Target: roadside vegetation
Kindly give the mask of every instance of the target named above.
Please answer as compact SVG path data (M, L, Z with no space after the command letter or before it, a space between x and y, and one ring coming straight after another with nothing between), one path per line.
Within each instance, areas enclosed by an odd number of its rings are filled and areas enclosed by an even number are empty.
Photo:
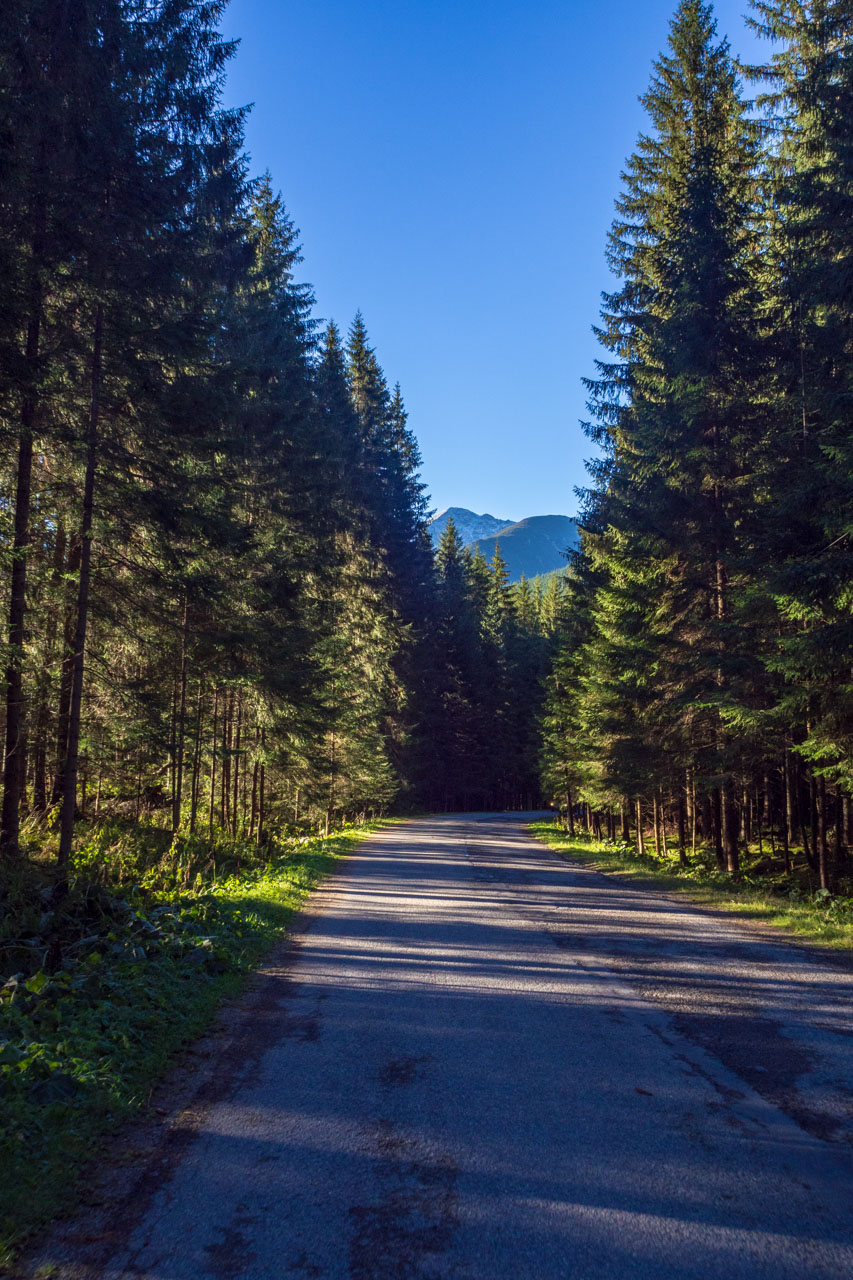
M0 930L0 1230L0 1266L28 1235L74 1204L83 1175L98 1153L100 1140L117 1124L144 1106L178 1050L205 1030L222 999L239 991L245 976L286 930L295 909L341 855L353 849L375 824L345 827L325 837L292 834L258 849L254 842L223 837L213 843L176 837L153 825L109 825L82 835L65 891L52 864L34 857L22 868L10 888Z
M617 873L655 888L687 894L693 902L737 913L790 931L810 942L836 949L853 949L853 886L848 885L840 892L832 893L823 888L804 856L794 857L787 872L781 859L774 859L752 848L742 855L740 870L736 875L718 867L714 852L701 848L685 854L686 861L681 862L676 840L667 840L660 853L639 852L635 843L626 840L596 837L591 831L577 829L571 836L559 819L531 824L531 832L555 851L601 871Z

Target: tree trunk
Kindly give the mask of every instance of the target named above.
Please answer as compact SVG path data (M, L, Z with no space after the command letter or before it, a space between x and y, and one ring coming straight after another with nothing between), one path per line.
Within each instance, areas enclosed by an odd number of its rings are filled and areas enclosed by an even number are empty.
M799 768L795 776L795 787L794 791L796 810L804 852L808 866L813 871L818 869L816 848L811 845L806 825L807 817L802 797L802 781L799 775Z
M79 536L75 533L69 539L67 559L65 567L65 587L62 660L60 670L56 730L56 759L51 801L54 806L61 803L65 762L68 748L68 731L74 658L74 641L76 621L76 612L75 608L76 592L72 584L72 578L78 577L81 560L81 547Z
M258 815L257 839L258 846L262 846L265 839L265 765L261 762L259 772Z
M58 861L63 869L67 868L70 857L74 829L85 650L91 575L92 530L100 413L103 331L103 307L99 304L96 311L93 340L91 394L83 502L80 531L81 556L74 644L67 748L63 773L62 802Z
M786 745L783 756L783 774L785 797L785 850L787 855L794 844L796 839L796 809L789 749Z
M141 754L141 750L137 750L136 757L136 777L134 819L138 823L141 816L141 801L142 779Z
M171 684L169 730L168 762L169 784L169 803L170 811L174 813L176 786L177 715L179 675L173 679Z
M639 856L643 857L645 852L644 845L642 806L641 800L637 798L636 806L637 842Z
M47 614L43 670L39 673L38 688L38 699L34 730L34 754L33 807L36 812L44 813L48 807L47 781L48 765L48 739L50 727L50 716L49 703L55 656L58 627L58 603L65 564L66 546L66 533L63 525L60 521L57 526L53 557L52 592Z
M695 769L691 767L688 774L688 793L690 804L691 855L695 859L697 848L697 800L695 782Z
M204 679L199 678L194 750L193 748L193 765L191 795L190 833L194 834L197 820L199 799L201 759L201 745L203 726L204 692Z
M235 691L235 697L237 705L237 714L234 738L233 767L233 793L232 816L232 832L236 839L239 829L239 809L238 805L239 791L241 737L242 723L242 698L239 692Z
M829 852L827 834L827 802L825 778L821 776L817 785L818 848L820 887L828 891L831 887L831 876L829 864Z
M791 858L790 854L792 839L791 814L791 807L792 801L790 791L790 781L788 773L787 750L783 753L782 766L782 805L783 809L781 826L785 872L791 872Z
M722 823L722 833L724 844L727 871L731 874L739 872L739 852L738 848L739 816L734 793L734 782L730 779L725 782L721 791L722 811L721 815Z
M216 763L218 743L218 709L219 689L214 687L213 718L211 740L211 767L209 797L208 832L209 837L212 841L213 835L215 800L216 772Z
M660 806L658 794L656 791L653 796L653 832L656 857L661 859L661 837Z
M173 834L179 830L181 819L184 761L184 748L186 713L187 671L188 607L188 603L185 596L183 616L178 705L178 717L176 741L176 777L173 801L172 818L172 828Z
M252 778L250 820L248 834L250 840L255 836L255 826L257 819L257 805L258 791L259 769L260 767L259 762L256 758L253 765Z
M834 817L834 845L835 867L836 874L840 874L845 864L842 825L842 806L840 793L836 790L834 797L833 813Z
M679 786L677 805L677 830L679 861L682 866L687 865L685 829L685 803L684 788Z
M714 808L712 794L709 790L702 790L700 797L702 824L702 840L706 851L712 848L716 849L714 834L715 830L714 819Z
M812 870L817 870L817 863L815 854L811 848L808 835L805 824L805 819L802 806L800 806L800 831L804 852L808 866Z
M726 862L723 850L722 819L722 805L720 787L713 787L711 793L711 815L714 847L717 864L720 871L726 868Z
M16 859L20 851L20 810L25 778L26 742L26 712L23 683L23 670L27 584L27 556L30 534L30 516L32 481L33 437L36 424L37 398L31 386L23 397L21 409L21 431L18 450L8 626L9 655L6 673L6 716L3 773L3 801L0 813L0 855ZM25 358L28 370L34 382L40 342L41 310L40 286L36 280L33 287L33 300L27 331Z
M220 825L223 831L230 830L230 810L229 806L231 767L230 749L231 745L231 717L233 713L233 690L230 694L227 689L224 694L223 710L222 747L223 754L220 802Z
M809 767L809 800L811 827L811 845L814 862L813 869L819 870L819 822L817 796L817 787L813 770Z

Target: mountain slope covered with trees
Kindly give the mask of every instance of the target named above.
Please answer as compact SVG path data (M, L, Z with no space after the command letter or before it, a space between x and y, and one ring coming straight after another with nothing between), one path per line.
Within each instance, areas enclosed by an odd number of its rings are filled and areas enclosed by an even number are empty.
M576 522L569 517L558 515L533 516L514 523L494 535L478 538L472 547L491 560L499 547L506 561L511 581L518 581L523 577L531 578L563 569L570 553L578 546L578 534Z
M481 516L465 508L450 508L429 520L429 530L433 543L437 548L449 521L453 523L463 545L472 552L479 551L491 562L498 547L508 567L510 582L516 582L565 569L568 556L578 545L578 533L576 521L569 517L558 515L533 516L519 521L502 521L488 514Z
M429 530L434 546L437 547L448 522L452 520L463 545L468 545L480 538L493 536L515 522L508 519L497 518L488 513L480 515L466 508L452 507L439 512L429 520Z

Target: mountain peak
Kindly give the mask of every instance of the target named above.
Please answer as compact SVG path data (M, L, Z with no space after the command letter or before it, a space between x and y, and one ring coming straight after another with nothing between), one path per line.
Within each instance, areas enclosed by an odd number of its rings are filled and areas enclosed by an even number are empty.
M493 536L502 529L513 524L513 520L497 518L488 513L478 514L468 509L459 507L451 507L442 511L429 522L429 526L433 544L437 545L449 520L451 518L464 545L477 540Z
M492 559L498 542L510 572L510 580L517 581L521 576L532 577L565 567L567 553L578 545L577 521L567 516L554 514L528 517L520 521L502 520L487 513L480 515L465 508L450 507L431 519L429 526L433 544L437 545L449 519L453 520L463 544L472 550L478 547L488 561Z

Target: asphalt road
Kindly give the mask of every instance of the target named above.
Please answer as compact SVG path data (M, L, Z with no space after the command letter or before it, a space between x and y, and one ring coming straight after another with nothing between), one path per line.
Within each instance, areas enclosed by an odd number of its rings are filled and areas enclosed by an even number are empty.
M326 883L291 952L272 964L213 1070L213 1087L137 1186L129 1185L118 1222L63 1265L58 1274L172 1280L243 1277L253 1280L558 1280L807 1280L853 1276L853 1030L851 973L781 939L560 860L524 834L521 815L467 815L417 821L376 834Z

